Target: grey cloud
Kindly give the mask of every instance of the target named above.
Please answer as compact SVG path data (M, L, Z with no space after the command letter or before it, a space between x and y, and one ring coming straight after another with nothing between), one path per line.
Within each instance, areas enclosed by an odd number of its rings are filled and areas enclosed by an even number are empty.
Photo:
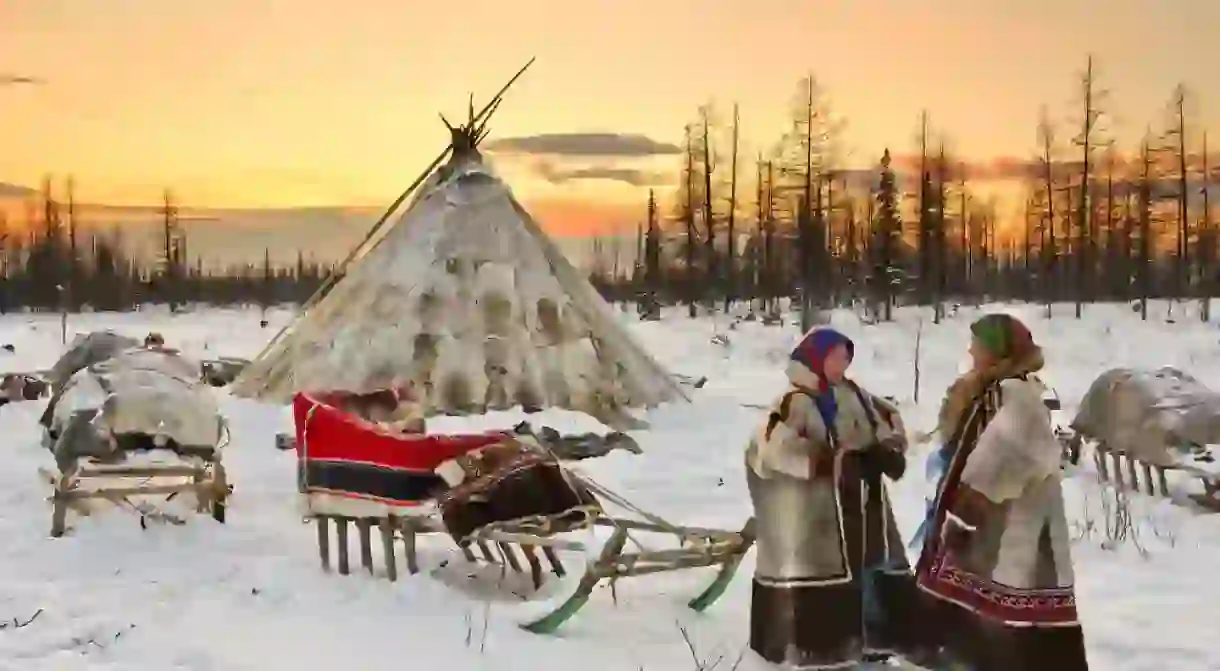
M675 144L661 142L640 134L608 133L554 133L496 139L483 145L491 152L560 156L613 157L642 157L680 154L683 150Z
M15 184L0 182L0 197L26 197L37 193L34 189Z
M557 185L576 180L603 180L620 182L637 187L653 186L666 184L668 180L665 175L636 169L601 166L574 168L562 168L546 161L539 161L531 166L533 172L549 183Z
M18 85L20 84L35 85L45 84L45 80L35 77L3 73L0 73L0 86L7 85Z

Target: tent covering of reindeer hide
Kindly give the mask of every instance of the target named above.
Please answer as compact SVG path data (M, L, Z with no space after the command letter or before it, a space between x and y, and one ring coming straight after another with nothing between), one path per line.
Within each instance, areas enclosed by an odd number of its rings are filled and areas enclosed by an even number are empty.
M568 261L476 151L469 147L459 150L425 182L403 215L365 255L355 261L337 284L239 377L232 389L236 395L286 403L298 391L348 391L361 393L390 388L411 388L419 396L427 414L466 414L519 406L530 408L559 407L585 412L611 425L625 416L621 410L687 398L674 379L634 341L590 283Z

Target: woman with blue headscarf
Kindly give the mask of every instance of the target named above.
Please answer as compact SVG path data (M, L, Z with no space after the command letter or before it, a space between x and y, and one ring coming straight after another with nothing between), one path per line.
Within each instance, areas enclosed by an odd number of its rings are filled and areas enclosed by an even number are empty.
M905 439L897 412L844 377L855 351L852 341L837 331L821 327L807 334L791 355L786 372L789 384L747 449L747 481L755 513L757 556L751 612L751 648L768 662L810 669L847 669L897 654L918 660L922 654L914 581L881 478L900 479L905 468Z

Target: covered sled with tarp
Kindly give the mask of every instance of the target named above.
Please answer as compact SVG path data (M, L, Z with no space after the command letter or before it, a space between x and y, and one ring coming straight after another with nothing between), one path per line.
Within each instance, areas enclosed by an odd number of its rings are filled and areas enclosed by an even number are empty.
M110 358L122 352L139 346L141 341L110 331L97 331L86 334L77 335L70 344L68 349L57 361L49 372L47 378L53 394L58 394L77 371Z
M144 346L118 335L97 333L79 338L53 369L52 384L55 392L40 421L44 429L44 445L53 453L58 473L46 475L54 486L52 536L64 534L68 509L87 514L89 500L107 500L134 508L143 517L182 523L181 519L157 510L146 497L157 495L173 498L182 493L194 494L197 511L209 511L216 520L223 522L228 488L219 453L228 441L228 430L212 390L199 379L199 364L159 346ZM132 497L145 499L135 504Z
M1115 368L1102 373L1091 385L1070 425L1076 444L1087 440L1095 442L1098 470L1103 477L1109 478L1112 467L1119 482L1125 484L1121 464L1122 457L1126 457L1129 484L1138 487L1137 467L1144 471L1146 488L1151 494L1159 483L1162 494L1169 495L1164 476L1166 470L1182 471L1204 482L1205 494L1191 498L1209 507L1220 509L1220 464L1220 394L1185 372L1169 366L1154 370Z

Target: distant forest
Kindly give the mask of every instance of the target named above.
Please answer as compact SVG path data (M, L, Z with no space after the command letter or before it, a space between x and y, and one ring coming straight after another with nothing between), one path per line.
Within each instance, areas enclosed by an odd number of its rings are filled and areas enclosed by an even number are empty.
M228 267L221 271L205 270L202 257L189 257L187 236L178 221L178 209L170 192L165 192L158 245L160 252L151 262L125 254L121 226L108 233L83 232L75 212L70 179L63 200L57 199L51 178L45 179L36 212L18 237L0 222L0 312L30 310L78 312L85 309L100 311L128 311L145 304L168 304L172 309L192 303L219 305L260 304L264 306L304 302L335 268L299 259L293 267L273 266L268 249L261 265L247 264Z
M747 160L738 131L738 105L727 114L712 102L702 106L685 129L684 151L673 197L663 206L650 191L634 242L620 236L595 240L590 280L609 301L636 303L643 318L655 318L661 305L688 304L690 314L732 308L762 318L775 318L779 298L793 298L807 327L819 319L820 310L855 305L877 320L890 319L895 305L933 305L938 320L947 304L1010 300L1044 303L1074 302L1076 318L1091 301L1133 301L1147 319L1147 300L1168 297L1201 301L1201 318L1210 319L1210 298L1218 289L1217 236L1211 200L1217 174L1187 86L1173 88L1162 118L1150 124L1137 146L1121 148L1114 140L1097 67L1090 56L1074 80L1075 103L1066 120L1055 120L1045 108L1031 128L1031 159L1017 171L1023 194L1020 219L999 226L997 201L980 195L966 162L955 157L949 132L935 129L926 112L913 121L913 136L899 160L887 149L870 170L844 167L843 120L832 113L828 96L812 75L801 80L791 103L791 126ZM81 235L74 211L70 180L62 199L47 179L34 216L17 236L0 224L0 310L130 310L142 304L273 304L305 302L338 267L299 260L291 267L273 266L268 252L263 262L204 272L203 259L190 257L172 194L165 193L158 258L142 261L124 255L120 233Z

